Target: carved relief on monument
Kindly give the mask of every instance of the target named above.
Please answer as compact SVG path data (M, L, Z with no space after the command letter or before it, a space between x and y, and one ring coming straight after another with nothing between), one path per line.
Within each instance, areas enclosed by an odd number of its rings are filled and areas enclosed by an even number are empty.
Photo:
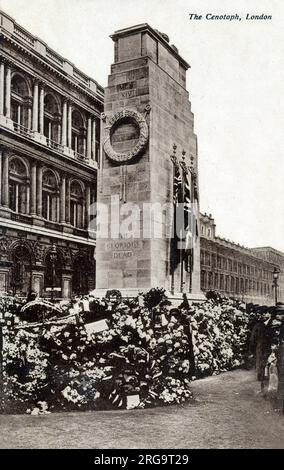
M139 155L144 151L148 142L149 134L148 126L145 117L137 111L129 109L122 109L109 118L105 128L104 150L109 159L115 162L122 163L127 162ZM125 150L122 151L123 145Z

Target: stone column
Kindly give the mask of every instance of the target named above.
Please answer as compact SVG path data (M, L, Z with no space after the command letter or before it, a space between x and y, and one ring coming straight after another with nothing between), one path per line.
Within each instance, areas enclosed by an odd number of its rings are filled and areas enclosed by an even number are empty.
M67 144L70 149L72 146L72 107L71 103L68 103L68 116L67 133L67 139L68 137Z
M60 194L60 223L65 223L66 204L66 178L64 174L61 179Z
M2 178L2 202L3 206L8 207L9 205L9 154L5 151L2 155L3 162L2 165L3 169Z
M95 162L96 160L96 120L94 117L92 124L92 158Z
M26 196L26 203L25 212L26 214L30 214L30 181L27 181Z
M72 274L63 274L62 279L62 297L65 299L69 299L71 296Z
M45 86L41 85L40 90L40 97L39 116L39 130L40 134L44 135L44 87Z
M27 124L28 129L31 129L32 127L32 110L30 105L29 104L28 111L28 124L27 122L28 126Z
M3 155L3 151L0 147L0 206L2 203L2 161Z
M37 167L36 162L32 162L31 169L31 202L30 211L31 215L36 215L36 183L37 171Z
M90 160L92 156L92 120L90 116L88 119L87 137L87 158Z
M65 219L67 224L70 224L70 178L68 178L66 184L66 197L65 199L66 203L65 208Z
M68 145L67 144L67 102L65 99L63 103L62 115L61 138L61 144L64 146Z
M91 194L90 187L89 184L86 188L86 193L85 210L85 229L88 229L90 216L90 212L91 198Z
M41 166L40 165L37 169L37 189L36 193L37 211L37 215L40 217L42 217L42 175L43 171Z
M11 68L9 64L8 63L6 70L6 83L5 102L5 114L7 118L10 118L11 116Z
M82 144L82 154L85 158L86 156L86 138L84 134Z
M38 131L38 82L34 82L33 99L33 119L32 130L36 132Z
M42 269L40 268L38 268L38 270L35 271L34 269L32 272L32 289L40 295L42 291L44 283L44 276L43 267L41 272L39 269Z
M5 68L3 60L0 64L0 115L4 115L4 84Z

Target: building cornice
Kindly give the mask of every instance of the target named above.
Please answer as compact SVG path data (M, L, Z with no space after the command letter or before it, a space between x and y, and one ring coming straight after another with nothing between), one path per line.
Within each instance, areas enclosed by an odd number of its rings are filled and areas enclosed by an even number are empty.
M104 88L93 79L82 72L72 63L48 47L46 43L35 36L32 35L18 24L7 14L0 10L0 19L2 20L0 24L0 40L4 39L11 43L24 53L32 57L55 74L102 105L104 101Z
M226 248L229 250L231 250L243 255L243 256L248 257L258 262L261 262L267 265L271 266L272 272L275 265L275 264L252 251L252 249L247 248L240 245L235 244L219 237L215 237L214 239L210 239L206 237L201 236L201 239L207 242L207 243L217 247Z

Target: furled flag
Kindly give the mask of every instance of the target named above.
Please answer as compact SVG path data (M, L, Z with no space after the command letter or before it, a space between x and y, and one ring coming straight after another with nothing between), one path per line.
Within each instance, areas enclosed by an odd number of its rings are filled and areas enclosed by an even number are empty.
M173 217L171 239L171 258L170 256L171 263L170 270L172 275L180 260L180 255L178 247L178 243L179 239L177 232L177 217L178 207L182 200L182 173L181 168L175 155L175 147L174 149L174 154L171 158L173 163L173 207L174 208L173 213Z

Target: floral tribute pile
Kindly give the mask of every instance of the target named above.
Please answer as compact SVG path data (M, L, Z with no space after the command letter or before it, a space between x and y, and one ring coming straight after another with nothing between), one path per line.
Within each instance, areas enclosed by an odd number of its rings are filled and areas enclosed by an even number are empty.
M154 289L145 295L129 301L122 299L119 292L111 292L108 298L98 300L89 296L67 310L73 321L66 324L51 322L32 324L25 323L11 328L7 326L3 327L4 337L3 364L6 408L19 411L49 410L102 409L142 407L174 403L181 403L191 398L190 385L189 342L188 329L178 321L174 311L170 310L163 291Z
M245 365L248 357L249 323L249 317L245 309L245 305L237 301L225 298L219 298L217 302L213 299L195 306L189 308L190 321L192 333L193 353L195 360L195 376L199 378L206 376L217 374Z
M119 291L109 291L104 299L97 299L89 295L70 304L60 306L61 315L53 317L54 311L48 306L43 316L44 302L38 304L39 313L37 318L34 301L32 305L32 322L27 321L29 310L25 307L21 309L10 301L0 302L3 342L2 362L4 394L3 409L7 412L17 412L46 413L54 410L121 409L142 408L170 404L181 404L191 399L190 382L193 378L215 374L241 366L246 361L248 338L248 316L243 306L231 300L208 300L203 303L190 306L186 300L177 308L173 308L162 289L152 289L147 293L132 299L123 299Z

